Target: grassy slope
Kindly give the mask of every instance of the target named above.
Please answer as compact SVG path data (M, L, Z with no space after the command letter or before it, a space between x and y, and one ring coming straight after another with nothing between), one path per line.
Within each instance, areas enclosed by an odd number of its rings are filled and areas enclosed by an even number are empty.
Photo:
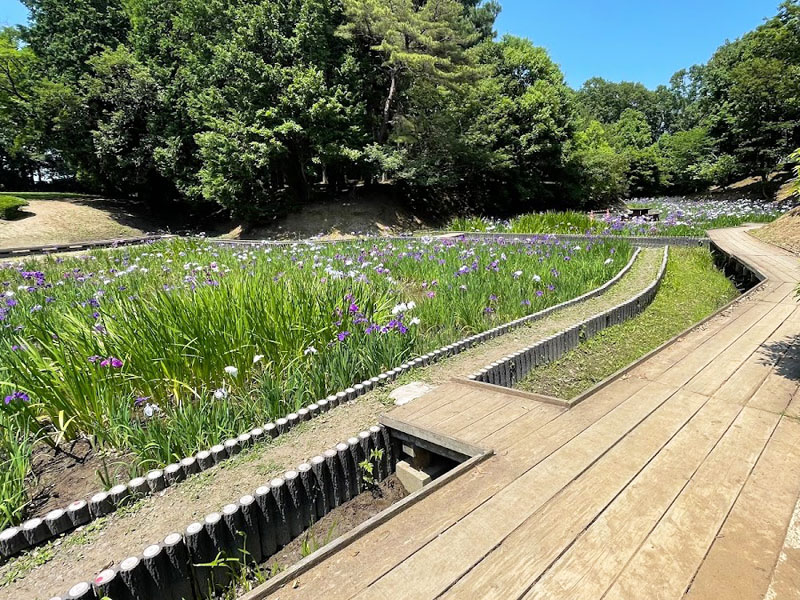
M566 355L559 361L535 370L519 387L526 390L564 398L574 397L647 353L720 308L735 297L737 293L732 283L713 267L711 255L707 250L672 248L664 282L654 302L639 316L624 324L610 328Z

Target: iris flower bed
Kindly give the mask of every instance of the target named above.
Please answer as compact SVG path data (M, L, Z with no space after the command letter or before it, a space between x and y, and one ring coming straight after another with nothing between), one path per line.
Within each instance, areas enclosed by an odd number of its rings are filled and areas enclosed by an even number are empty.
M494 220L480 217L454 219L447 228L454 231L487 232L579 234L592 233L596 235L655 236L674 236L703 237L708 229L738 226L748 222L760 223L771 222L795 206L795 202L767 203L746 199L734 200L713 200L697 201L678 198L662 198L650 200L640 200L635 203L637 207L647 207L652 212L660 213L660 221L652 221L645 217L628 219L620 212L611 211L599 217L577 212L549 213L536 213L521 215L509 221Z
M0 458L17 469L0 468L1 526L19 519L25 499L20 473L26 472L32 442L56 444L86 436L97 446L134 454L136 470L169 463L252 427L281 416L442 345L587 292L613 277L631 257L631 246L588 238L581 243L563 243L549 235L521 242L449 240L365 241L327 245L224 247L200 240L176 240L76 257L0 263L0 439Z

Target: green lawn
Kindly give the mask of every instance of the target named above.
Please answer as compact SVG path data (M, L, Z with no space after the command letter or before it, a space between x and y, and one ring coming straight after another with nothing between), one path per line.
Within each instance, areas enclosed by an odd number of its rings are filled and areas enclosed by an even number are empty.
M625 323L608 329L582 344L556 362L534 370L518 387L524 390L562 398L572 398L580 394L627 365L635 361L734 299L737 294L735 287L722 273L714 268L711 253L703 249L685 249L671 248L666 276L654 302L639 316Z

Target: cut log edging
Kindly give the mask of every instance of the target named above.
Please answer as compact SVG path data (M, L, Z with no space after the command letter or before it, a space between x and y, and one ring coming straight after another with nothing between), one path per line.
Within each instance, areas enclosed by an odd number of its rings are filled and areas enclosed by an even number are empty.
M163 468L151 470L145 476L132 479L125 484L120 484L107 491L99 491L87 499L79 499L62 508L30 519L17 526L0 531L0 560L4 560L63 535L140 498L160 492L192 475L211 468L236 455L243 449L259 442L275 438L301 423L390 382L411 369L428 366L532 322L540 320L557 311L599 296L621 280L630 270L642 251L637 247L626 265L612 278L600 286L582 295L553 306L465 338L403 363L376 376L358 383L267 424L252 429Z
M294 469L258 488L253 492L191 524L181 533L170 533L159 543L147 546L141 553L129 556L113 567L103 570L90 581L78 582L64 594L54 598L92 600L108 596L114 600L135 600L157 598L164 600L207 600L231 583L230 567L224 564L218 567L208 566L221 558L236 558L249 565L260 564L303 533L323 516L367 490L359 463L369 458L373 450L382 450L381 459L373 461L375 482L383 481L395 471L396 461L388 429L380 425L375 425Z
M591 317L511 355L505 357L468 376L468 380L511 388L526 377L535 368L555 361L578 346L582 342L589 339L605 329L622 323L642 313L651 303L659 290L666 272L669 247L665 249L657 276L644 290L625 302Z

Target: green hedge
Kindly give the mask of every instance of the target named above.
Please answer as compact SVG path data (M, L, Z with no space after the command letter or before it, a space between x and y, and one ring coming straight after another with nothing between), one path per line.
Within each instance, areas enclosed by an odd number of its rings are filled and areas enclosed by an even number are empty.
M0 219L10 219L17 216L20 208L28 205L27 201L14 196L4 195L0 195Z

